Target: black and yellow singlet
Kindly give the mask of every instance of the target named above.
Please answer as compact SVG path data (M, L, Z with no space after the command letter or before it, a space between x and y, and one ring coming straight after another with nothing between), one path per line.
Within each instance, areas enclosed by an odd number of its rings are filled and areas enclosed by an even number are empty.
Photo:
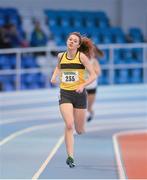
M60 88L66 90L76 90L79 85L85 82L85 68L83 64L81 63L80 58L80 52L78 51L73 59L71 59L67 58L67 52L64 52L61 58L60 63L61 74L60 75Z

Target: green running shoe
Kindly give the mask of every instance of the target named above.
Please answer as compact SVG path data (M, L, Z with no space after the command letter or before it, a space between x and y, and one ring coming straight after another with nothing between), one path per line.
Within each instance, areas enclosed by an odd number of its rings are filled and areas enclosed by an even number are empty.
M66 159L66 164L69 165L70 169L71 168L75 167L74 160L71 156L68 156L67 161Z

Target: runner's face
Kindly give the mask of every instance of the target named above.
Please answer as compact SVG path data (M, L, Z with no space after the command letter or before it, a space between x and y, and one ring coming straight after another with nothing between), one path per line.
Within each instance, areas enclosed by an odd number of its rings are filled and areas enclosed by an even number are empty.
M79 42L80 44L79 39L79 37L73 34L69 36L67 40L67 45L68 49L75 50L73 49L78 49L80 47Z

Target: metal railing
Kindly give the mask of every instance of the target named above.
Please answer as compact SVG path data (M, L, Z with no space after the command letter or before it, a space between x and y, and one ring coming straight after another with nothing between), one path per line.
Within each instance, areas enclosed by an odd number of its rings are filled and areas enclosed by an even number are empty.
M32 73L46 72L47 74L50 72L53 70L52 63L52 58L50 54L51 51L58 51L58 52L66 50L66 47L48 47L50 46L46 47L28 48L24 48L4 49L0 49L0 55L3 54L16 54L16 68L14 69L4 69L0 70L0 76L3 75L16 75L16 90L20 90L21 88L21 75L27 73L34 74ZM108 70L109 72L109 84L114 84L114 70L117 69L126 69L141 68L143 71L143 83L146 83L147 81L147 43L136 43L134 44L115 44L103 45L99 45L98 47L103 50L108 50L109 52L109 56L108 63L106 64L102 64L101 66L102 70ZM115 50L120 49L132 49L134 48L138 48L142 49L142 56L143 58L141 63L133 63L133 62L129 64L123 63L125 64L115 64L114 59L114 54ZM21 63L22 59L21 58L22 54L29 53L39 53L44 52L46 57L48 61L48 65L43 68L41 67L34 68L24 69L21 67ZM49 82L49 76L47 75L46 78L46 87L48 86Z

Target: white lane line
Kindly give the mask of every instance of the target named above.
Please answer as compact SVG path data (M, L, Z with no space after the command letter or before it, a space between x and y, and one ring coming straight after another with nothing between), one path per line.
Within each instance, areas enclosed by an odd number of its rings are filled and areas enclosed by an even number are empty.
M62 123L56 123L48 125L39 125L28 128L18 131L17 131L14 133L13 133L0 141L0 146L4 145L5 144L15 138L23 134L33 131L44 128L48 126L51 128L57 126L57 125L61 125L64 123L60 122ZM122 119L122 122L115 122L117 121L112 119L114 118L110 119L108 120L110 121L106 121L108 122L102 120L96 121L92 124L92 126L91 128L89 125L88 129L93 128L94 128L93 126L100 126L104 125L105 127L108 126L112 128L112 127L116 127L120 128L119 127L123 128L127 126L127 128L132 127L132 123L130 121L130 125L125 123L125 121L126 119L128 123L129 120L132 120L132 118L126 118ZM137 123L137 127L139 125L144 122L144 119L141 120L141 118L139 121L135 121L135 117L134 119L133 117L135 125L134 123L133 126L134 127ZM115 124L112 124L113 123Z
M40 121L41 119L44 120L56 119L60 119L60 116L62 115L58 114L57 115L57 111L56 109L56 114L51 113L51 112L47 114L42 113L38 114L29 114L31 115L27 114L28 115L30 116L26 116L26 115L21 117L21 116L19 117L17 116L14 118L15 117L11 118L2 118L4 119L0 121L0 125L2 125L14 123L21 123L27 121L25 122L30 121Z
M0 141L0 146L2 146L9 142L17 137L26 133L28 133L32 131L35 131L41 129L48 128L52 128L60 125L64 123L57 123L55 124L41 125L39 125L23 129L24 130L17 131L14 133L13 133Z
M33 179L37 180L45 169L46 167L49 163L58 150L62 144L64 140L64 136L61 136L60 138L52 150L49 154L47 158L40 168L39 169L33 176L32 179L35 180ZM118 127L118 124L114 124L112 126L112 124L106 127L106 125L99 126L98 124L99 123L94 123L91 127L87 127L86 133L87 132L99 131L103 130L116 128L121 128L120 127ZM133 127L132 126L132 124L128 125L130 124L123 124L125 123L121 124L119 122L119 124L121 127L122 128L125 128L127 126L129 128L137 128L141 127L142 128L145 126L139 122L138 124L133 124ZM76 132L73 133L76 134ZM96 126L97 124L98 126Z
M23 129L25 130L17 131L17 132L12 134L4 139L0 142L0 146L1 146L7 143L18 136L23 135L21 134L27 133L31 131L32 131L44 128L49 128L46 126L49 126L51 128L58 125L60 125L63 123L56 123L58 124L48 125L44 125L40 126L40 125L34 127ZM88 132L98 130L108 129L116 127L116 128L119 127L117 123L114 120L115 125L110 125L110 121L108 124L108 127L105 126L107 125L101 122L95 122L93 125L92 123L92 127L88 127ZM56 148L54 147L55 150L49 154L51 155L48 156L48 160L46 162L44 166L43 164L41 169L40 172L44 170L48 163L47 162L48 161L50 161L55 154L58 149L62 143L61 142L63 141L59 141L56 146ZM130 124L124 124L124 122L121 123L123 124L119 123L119 124L121 127L122 128L127 126L127 128L132 127L132 124L128 125ZM138 129L141 122L139 120L139 124L133 125L134 126ZM103 125L101 124L105 125L103 127L101 126L100 128L100 124ZM94 126L97 125L98 125L98 128Z
M30 121L31 122L32 121L37 122L35 121L40 121L41 119L42 118L38 119L35 119L34 116L29 117L31 118L26 119L25 117L21 119L20 118L12 119L11 119L0 121L0 125L11 124L16 123L20 123ZM44 120L48 120L49 118L49 116L47 115L45 116L43 116L42 119ZM37 116L36 118L38 118Z
M41 174L44 170L53 157L56 153L59 148L62 144L64 140L64 135L62 135L59 139L55 146L54 147L51 151L44 163L42 165L37 172L36 172L32 178L33 179L38 179Z
M137 112L142 113L146 113L146 107L144 103L141 103L140 106L136 106L136 105L134 101L134 103L135 105L131 104L130 105L126 103L127 104L121 105L117 104L113 105L112 103L111 107L109 106L101 106L101 104L95 104L97 105L97 109L95 105L96 114L99 115L104 115L112 113L114 114L131 113ZM46 113L47 114L55 114L55 116L57 111L59 115L60 113L58 112L60 112L57 106L54 107L48 107L40 108L42 107L36 108L24 109L12 111L3 111L1 115L1 118L5 119L15 118L19 116L21 118L23 116L27 117L26 118L32 115L33 116L38 116ZM120 112L118 109L119 107L121 110ZM2 121L2 120L0 121L1 123ZM117 107L117 112L116 110ZM107 112L106 110L107 108Z
M58 99L57 97L58 95L57 93L53 95L51 95L53 96L49 95L44 96L43 94L38 97L39 96L34 97L30 95L29 97L24 96L24 99L22 99L17 96L13 99L15 100L10 100L9 98L7 99L1 99L2 104L0 104L0 108L2 107L13 106L24 105L38 103L36 104L42 103L46 104L53 103L59 100ZM107 94L101 93L101 94L99 93L97 94L96 99L97 101L104 100L108 100L113 98L115 100L119 100L119 98L134 98L134 97L138 99L138 98L142 98L147 96L144 91L143 92L133 93L133 92L130 94L119 94L115 93L113 97L112 94ZM46 97L50 97L51 98L46 98Z
M125 179L127 178L126 175L125 170L122 159L121 154L121 152L118 141L117 138L118 140L118 136L129 134L134 134L147 133L147 130L141 129L143 130L131 130L125 131L127 130L119 132L114 134L113 137L113 143L115 155L118 169L119 174L119 178L121 179Z
M29 121L40 121L40 119L46 120L53 119L62 119L62 117L60 113L57 113L57 109L55 113L53 113L53 112L49 114L44 113L42 114L43 113L39 114L30 114L29 117L26 118L26 116L17 117L13 118L0 120L0 125L4 125L14 123L21 123ZM112 119L114 118L110 117L114 115L115 114L110 114L108 121L109 119L113 122L116 122L117 124L118 121ZM132 119L136 119L136 117L124 117L123 120L127 120L127 121ZM103 118L101 117L102 118L97 121L100 122L104 123L106 122L106 118L105 120L101 119ZM95 116L96 116L100 115L98 111L95 108L95 113L96 111ZM138 112L137 110L136 112Z
M116 158L117 166L120 180L121 179L126 179L125 171L123 165L121 158L119 146L117 141L117 137L114 135L113 134L113 139L114 153Z
M122 101L117 101L111 102L111 104L108 104L109 100L106 102L99 101L99 100L100 99L96 100L95 105L101 105L100 108L102 105L103 109L104 107L108 107L112 104L112 107L120 106L124 106L129 103L129 106L133 106L137 105L135 106L145 105L143 106L147 105L146 100L145 102L145 97L144 100L140 99L136 99L136 101L135 99L132 101L128 100L124 101L120 102ZM8 106L8 109L6 105L5 107L3 106L2 105L3 111L3 113L14 112L20 111L27 110L31 109L34 110L37 108L41 108L42 106L42 104L38 105L40 104L38 102L37 106L33 106L37 104L35 103L29 104L29 103L24 105L22 104L18 104L15 108L15 106L11 109L10 107L10 110ZM52 102L45 103L45 107L44 105L43 108L53 108L53 109L57 107L57 103L56 102L58 101L54 101L55 105L54 103L54 106L50 107L50 103ZM137 104L134 104L135 101ZM26 106L29 105L28 107ZM17 108L19 107L20 109ZM31 100L32 102L32 99Z
M57 106L53 107L45 106L47 107L37 107L31 106L33 107L21 109L9 110L3 110L2 115L5 116L9 115L10 116L14 116L15 115L16 116L25 114L26 112L29 113L38 113L42 112L43 113L47 113L53 110L53 109L57 111Z

